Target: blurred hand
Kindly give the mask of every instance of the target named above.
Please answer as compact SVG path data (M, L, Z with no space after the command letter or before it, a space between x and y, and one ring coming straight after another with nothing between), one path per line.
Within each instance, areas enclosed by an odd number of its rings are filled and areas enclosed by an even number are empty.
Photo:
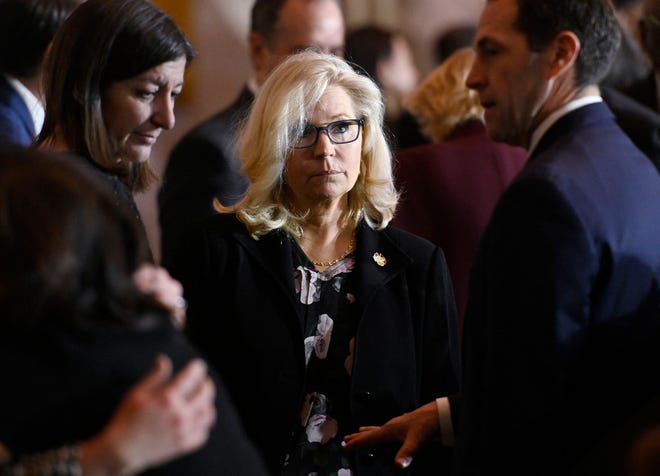
M172 278L164 268L150 264L144 263L133 275L133 282L139 290L151 296L165 307L170 313L177 328L182 329L185 324L186 314L186 302L183 296L183 287L178 281Z
M370 447L396 442L402 442L401 446L395 457L395 463L401 468L407 468L411 463L418 450L425 444L439 436L440 428L438 413L435 400L413 411L391 419L382 426L374 426L360 427L358 433L346 435L344 439L344 447L348 452L359 448Z
M210 429L215 421L216 415L214 402L215 390L212 380L208 377L205 363L199 359L191 361L186 367L172 378L172 363L166 356L159 356L153 369L126 394L106 428L96 437L81 445L81 462L84 474L96 476L114 474L131 475L153 466L162 464L172 459L200 448L207 440Z

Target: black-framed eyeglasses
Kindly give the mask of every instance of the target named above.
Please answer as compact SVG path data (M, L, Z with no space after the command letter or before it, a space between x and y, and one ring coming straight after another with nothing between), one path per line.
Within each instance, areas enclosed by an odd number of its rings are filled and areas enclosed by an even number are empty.
M291 148L296 149L304 149L312 147L317 143L320 132L325 132L329 139L334 144L345 144L353 142L359 137L361 129L364 124L364 120L360 119L344 119L342 120L334 121L324 126L316 126L307 124L299 137L294 142Z

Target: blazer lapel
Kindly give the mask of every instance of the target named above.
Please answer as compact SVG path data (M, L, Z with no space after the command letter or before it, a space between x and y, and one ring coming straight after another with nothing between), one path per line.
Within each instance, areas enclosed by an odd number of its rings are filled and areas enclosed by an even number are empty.
M356 264L357 282L356 289L360 289L360 294L357 298L356 303L358 307L358 317L362 316L370 302L374 299L378 291L399 274L410 264L411 258L392 241L386 231L376 232L363 223L359 227L357 239Z
M247 234L237 234L236 239L245 249L248 254L263 268L263 272L271 276L273 280L290 302L294 311L291 315L297 317L297 323L300 328L301 319L299 315L299 307L296 301L296 295L293 276L294 270L292 255L292 247L291 240L285 232L279 231L275 231L261 237L256 241Z

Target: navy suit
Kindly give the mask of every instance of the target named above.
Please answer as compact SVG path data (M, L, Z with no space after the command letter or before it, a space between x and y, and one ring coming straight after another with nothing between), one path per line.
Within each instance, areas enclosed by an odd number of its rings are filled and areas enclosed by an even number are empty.
M4 148L10 146L17 146L26 147L30 146L36 137L36 133L33 120L27 106L22 98L6 79L4 76L0 75L0 148Z
M248 186L248 179L240 172L241 164L238 151L238 139L240 126L247 116L254 98L252 92L246 87L230 106L197 126L185 135L172 151L163 176L163 182L158 194L159 218L161 237L161 250L164 261L177 245L178 238L194 223L214 214L212 203L215 197L224 205L233 205L241 199Z
M187 329L189 336L221 374L236 404L248 434L260 449L273 474L279 474L294 425L299 419L306 377L302 321L294 287L293 242L284 232L273 231L255 241L249 234L244 225L231 215L218 215L211 218L201 232L192 234L178 259L163 263L183 285L189 303ZM350 315L359 323L356 339L350 393L351 417L356 426L346 431L357 431L357 425L378 425L435 397L458 391L458 333L451 283L442 251L430 242L393 227L377 232L364 225L358 229L356 244L356 298ZM402 473L394 467L392 448L384 448L380 451L360 451L356 455L359 474L379 476ZM434 450L416 458L412 474L435 474L448 466L450 453ZM379 251L388 261L378 266L373 257Z
M653 369L660 368L660 174L615 123L612 113L603 102L570 111L549 129L529 158L527 164L500 198L481 242L471 278L464 332L463 395L451 403L458 420L457 475L505 474L566 475L602 438L618 427L660 391L660 382Z

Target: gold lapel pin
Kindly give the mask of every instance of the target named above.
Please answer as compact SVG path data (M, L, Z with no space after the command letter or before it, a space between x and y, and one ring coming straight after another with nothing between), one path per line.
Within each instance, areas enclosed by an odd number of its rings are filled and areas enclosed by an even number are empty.
M387 260L381 253L377 252L373 254L373 259L377 265L381 266L382 267L386 265L387 261Z

